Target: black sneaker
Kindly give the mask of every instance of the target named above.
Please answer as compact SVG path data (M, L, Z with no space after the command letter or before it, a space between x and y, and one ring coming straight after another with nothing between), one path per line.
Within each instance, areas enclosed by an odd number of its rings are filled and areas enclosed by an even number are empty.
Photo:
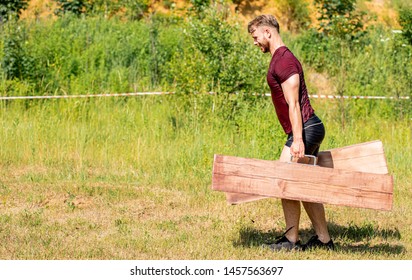
M295 242L295 243L288 240L286 236L283 236L280 238L272 244L264 244L263 247L266 248L270 249L273 251L277 251L284 250L288 251L297 250L301 250L302 248L301 242L299 241Z
M283 236L277 237L277 240L272 244L264 244L263 246L264 248L268 248L274 251L287 250L287 251L296 250L301 250L302 248L300 241L294 242L289 241L285 235L294 227L292 226L281 235Z
M319 248L330 250L334 250L335 248L332 238L329 242L325 243L324 243L319 240L317 235L314 236L312 236L307 243L302 246L302 248L304 251Z

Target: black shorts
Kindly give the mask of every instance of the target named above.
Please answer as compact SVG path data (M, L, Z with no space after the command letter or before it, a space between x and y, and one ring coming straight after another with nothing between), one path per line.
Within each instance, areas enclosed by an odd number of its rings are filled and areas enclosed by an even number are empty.
M302 135L305 146L305 155L313 155L317 156L321 144L325 136L325 128L321 120L314 114L303 124L303 131ZM290 133L285 144L286 146L291 147L293 140L293 133Z

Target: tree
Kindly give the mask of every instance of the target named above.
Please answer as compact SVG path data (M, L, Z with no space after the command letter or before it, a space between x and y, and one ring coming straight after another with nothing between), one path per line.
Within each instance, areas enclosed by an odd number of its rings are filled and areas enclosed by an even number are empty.
M22 10L26 9L28 6L28 1L26 0L4 0L0 2L0 23L6 21L12 16L19 18L20 15Z

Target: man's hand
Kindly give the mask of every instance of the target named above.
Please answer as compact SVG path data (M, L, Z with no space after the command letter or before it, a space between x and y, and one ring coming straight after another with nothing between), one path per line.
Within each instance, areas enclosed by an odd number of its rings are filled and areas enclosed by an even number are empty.
M297 158L303 158L305 155L305 147L302 139L294 139L290 148L290 152L292 157Z

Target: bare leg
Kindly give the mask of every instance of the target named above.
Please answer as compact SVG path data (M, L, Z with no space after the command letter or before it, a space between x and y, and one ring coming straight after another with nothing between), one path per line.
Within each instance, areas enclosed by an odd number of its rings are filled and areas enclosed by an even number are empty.
M295 242L299 240L299 223L301 211L300 202L293 200L281 199L285 219L286 225L286 229L291 229L286 233L286 237L290 242ZM280 161L285 162L290 161L290 147L284 146L280 157Z
M328 231L324 208L323 204L317 203L303 202L303 205L311 221L319 240L325 243L329 242L331 239Z
M331 239L327 227L326 217L324 208L323 204L318 203L302 202L303 205L311 221L319 240L325 243L329 242ZM282 205L284 213L286 225L286 229L292 228L285 234L288 240L292 242L296 242L299 238L299 224L301 212L300 203L301 202L292 200L282 199ZM280 157L280 161L285 162L290 161L290 147L284 146ZM304 161L300 161L298 162L304 163Z
M301 202L292 200L283 199L281 200L285 219L286 225L286 229L290 229L285 235L289 241L296 243L299 239L299 223L301 211L300 204L300 203Z

